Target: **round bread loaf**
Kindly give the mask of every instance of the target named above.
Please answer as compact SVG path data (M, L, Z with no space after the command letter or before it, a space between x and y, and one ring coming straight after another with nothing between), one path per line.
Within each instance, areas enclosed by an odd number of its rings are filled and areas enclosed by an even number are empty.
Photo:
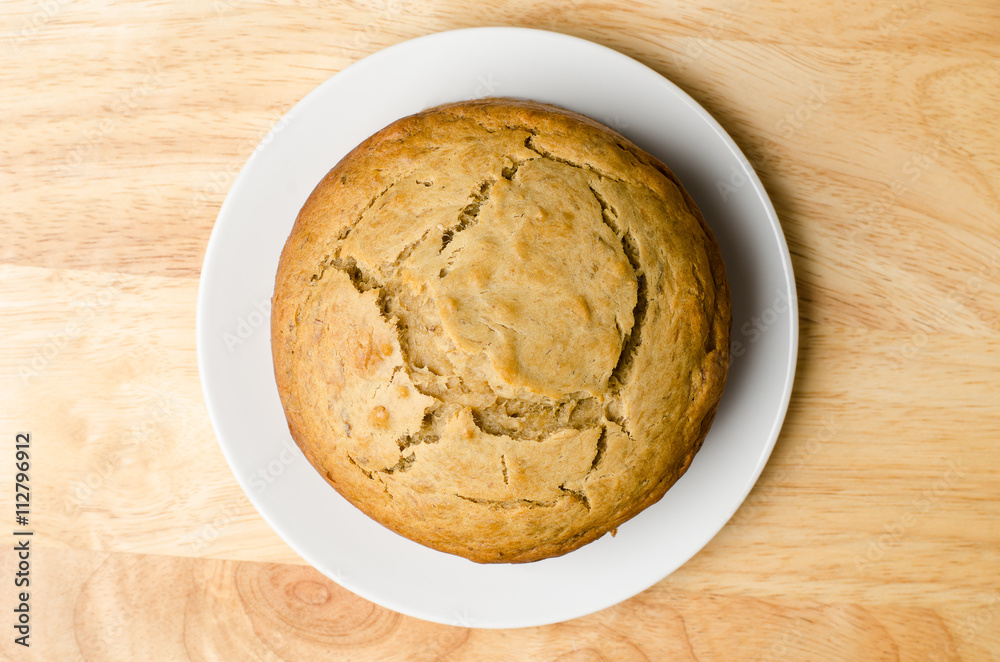
M272 308L272 347L277 384L292 436L318 471L349 501L386 527L426 546L481 562L525 562L561 555L604 535L652 504L684 473L707 433L723 389L729 361L730 295L718 246L695 205L668 168L617 133L585 117L549 105L509 99L488 99L440 106L397 121L364 141L329 172L303 206L281 256Z

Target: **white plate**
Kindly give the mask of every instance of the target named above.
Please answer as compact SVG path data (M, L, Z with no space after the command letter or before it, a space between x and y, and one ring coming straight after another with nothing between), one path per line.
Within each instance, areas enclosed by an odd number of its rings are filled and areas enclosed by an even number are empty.
M209 413L223 451L237 479L265 520L308 562L341 585L374 602L406 614L441 623L481 627L536 626L585 615L629 598L667 576L700 550L728 521L758 478L779 433L791 391L797 348L798 316L790 256L773 207L746 158L712 117L685 93L651 69L613 50L566 35L519 28L478 28L434 34L385 49L345 69L310 93L279 122L245 165L222 206L207 249L198 297L197 336L199 367ZM273 377L269 337L269 303L279 255L299 209L318 181L356 144L390 122L436 104L483 96L515 96L557 104L607 123L668 164L691 193L720 242L732 289L734 317L734 357L722 403L708 438L690 468L662 500L619 528L616 538L609 536L562 557L521 565L481 565L423 547L385 529L348 504L320 477L291 441Z

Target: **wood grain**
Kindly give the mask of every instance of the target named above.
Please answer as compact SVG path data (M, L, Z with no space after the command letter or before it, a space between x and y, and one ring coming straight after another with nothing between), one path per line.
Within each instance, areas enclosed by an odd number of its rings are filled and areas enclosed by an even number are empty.
M806 595L766 598L718 593L680 581L667 580L633 599L594 615L553 626L515 630L480 630L429 624L364 601L307 566L172 557L47 550L39 556L39 563L52 568L41 576L35 599L57 606L60 620L73 623L72 636L66 636L59 625L45 621L34 636L46 640L50 660L135 660L139 659L246 660L376 659L417 661L498 659L609 660L801 659L952 660L962 654L981 655L985 649L957 640L952 632L974 628L963 621L961 611L912 605L865 605L825 603Z
M993 2L751 2L747 0L608 2L569 0L483 4L457 0L86 2L42 0L0 3L0 191L0 298L5 342L0 345L0 435L30 429L34 442L32 649L15 646L10 629L0 637L0 657L13 660L480 660L1000 660L1000 182L1000 41L1000 6ZM303 95L354 60L397 42L435 31L480 25L515 25L555 30L597 41L642 61L676 82L714 115L752 161L773 200L791 248L800 298L801 345L795 391L775 453L745 505L707 547L671 577L616 607L565 624L521 630L490 631L425 623L365 602L312 570L269 529L237 486L213 437L197 378L193 308L204 249L221 200L255 145ZM13 554L0 551L0 609L13 606ZM10 486L13 460L0 458L0 483ZM4 488L0 511L10 513L11 491Z

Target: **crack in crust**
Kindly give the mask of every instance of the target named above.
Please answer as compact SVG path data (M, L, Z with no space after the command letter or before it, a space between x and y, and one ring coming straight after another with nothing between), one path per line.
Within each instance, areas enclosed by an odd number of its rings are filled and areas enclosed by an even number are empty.
M489 192L496 179L486 179L480 185L478 191L474 192L472 196L472 201L459 213L457 224L444 232L441 241L441 246L438 252L440 253L444 251L456 234L470 227L477 222L479 210L489 197Z
M558 504L558 500L548 501L541 501L526 499L497 500L471 497L455 493L453 496L466 501L478 504L489 506L493 508L505 509L522 507L531 508L550 508Z
M469 228L478 221L479 211L489 198L490 189L497 180L492 178L483 181L477 191L473 193L472 200L459 214L457 223L442 234L440 247L437 253L442 254L457 234ZM438 277L443 278L447 275L460 250L452 250L447 260L445 267L440 270Z
M615 422L631 437L628 422L618 412L621 391L628 378L632 362L641 340L641 330L647 306L645 277L634 238L630 231L619 228L616 210L593 185L588 185L600 207L602 220L618 238L623 252L636 276L637 288L632 328L618 331L623 334L622 350L609 382L609 395L603 406L594 398L572 393L557 401L546 398L540 403L514 398L504 398L494 393L494 404L472 408L474 425L484 434L539 441L553 433L566 429L581 430L601 426L598 448L588 475L597 467L606 447L607 428L601 423L602 417ZM334 269L345 273L360 294L376 289L381 316L396 329L406 368L418 391L435 399L438 404L426 412L418 432L397 439L401 457L395 466L380 471L388 474L407 471L416 459L415 454L403 455L406 449L418 444L436 443L441 437L441 415L447 402L436 394L420 387L412 372L413 367L425 367L412 360L406 322L397 310L393 313L388 285L361 268L353 257L340 255L343 241L368 210L395 185L391 183L374 195L355 222L341 233L334 256L324 259L309 280L314 283L322 279L327 270ZM478 220L479 211L489 198L490 190L498 178L487 178L472 192L469 203L459 213L457 222L443 232L438 253L442 253L457 234L473 226ZM614 179L589 166L556 156L534 145L535 132L531 129L524 145L543 158L594 174L599 178ZM525 412L550 410L558 427L549 429L524 426ZM391 272L393 277L399 274L416 248L432 235L429 229L418 240L407 245L396 259ZM520 166L534 159L518 160L508 156L511 164L502 169L499 177L512 180ZM590 504L585 495L559 486L560 490L582 502L589 510ZM369 478L373 477L352 459L352 463ZM448 275L446 268L439 273L439 279ZM454 374L440 377L451 377L461 381L461 376ZM449 267L457 252L449 256Z
M646 275L642 266L636 241L630 230L621 228L618 223L617 211L592 184L590 189L600 206L603 221L619 239L624 253L636 276L637 288L636 303L633 310L633 326L625 333L623 345L618 361L612 372L610 385L616 392L615 402L610 402L607 412L608 418L619 424L630 437L631 433L626 419L616 410L619 405L621 391L628 382L632 366L642 340L641 336L649 303L647 293Z
M606 450L607 446L607 427L603 425L601 427L601 433L597 441L595 454L590 467L588 470L588 475L598 468Z
M310 276L310 283L315 283L321 280L330 268L346 274L359 293L363 293L383 287L372 275L364 272L353 257L328 257L319 264L319 269Z
M362 219L365 213L371 209L376 203L380 199L385 195L396 185L394 181L374 195L366 206L357 216L354 221L341 231L337 238L338 242L343 242ZM341 183L344 183L343 178Z
M563 483L557 487L563 494L578 501L589 511L591 510L591 506L586 494L580 491L567 488Z
M407 435L397 440L397 444L401 453L410 447L419 444L424 444L435 443L440 440L440 435L434 428L434 423L441 410L440 404L426 413L422 419L421 426L417 432L411 435Z
M405 456L401 456L400 460L393 466L385 469L380 470L380 472L386 474L401 473L406 471L411 467L415 460L415 453L410 454Z
M537 145L536 142L537 132L530 130L531 135L524 141L524 146L544 158L556 162L560 163L592 173L603 179L607 179L623 183L626 181L601 171L586 163L581 164L555 155Z
M369 480L374 480L373 473L367 470L360 466L353 456L352 457L348 452L347 457L350 463L354 466Z
M540 441L550 434L564 430L584 430L601 426L602 409L598 399L574 392L558 400L548 400L541 402L533 402L521 399L497 396L495 402L489 406L472 408L473 419L479 431L496 436L505 436L518 440ZM555 429L546 429L533 421L532 414L541 414L545 412L551 413ZM550 423L543 419L540 423Z

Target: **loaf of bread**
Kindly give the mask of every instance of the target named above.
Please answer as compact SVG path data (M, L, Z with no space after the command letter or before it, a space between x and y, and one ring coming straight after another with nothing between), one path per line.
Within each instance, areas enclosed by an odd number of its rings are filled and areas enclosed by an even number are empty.
M272 345L276 380L292 436L321 475L351 503L388 528L421 544L479 562L526 562L564 554L604 535L652 504L685 472L706 436L723 390L729 362L730 296L719 248L695 205L668 168L621 135L586 117L547 104L497 98L439 106L397 121L365 140L330 171L303 206L281 256L272 306Z

